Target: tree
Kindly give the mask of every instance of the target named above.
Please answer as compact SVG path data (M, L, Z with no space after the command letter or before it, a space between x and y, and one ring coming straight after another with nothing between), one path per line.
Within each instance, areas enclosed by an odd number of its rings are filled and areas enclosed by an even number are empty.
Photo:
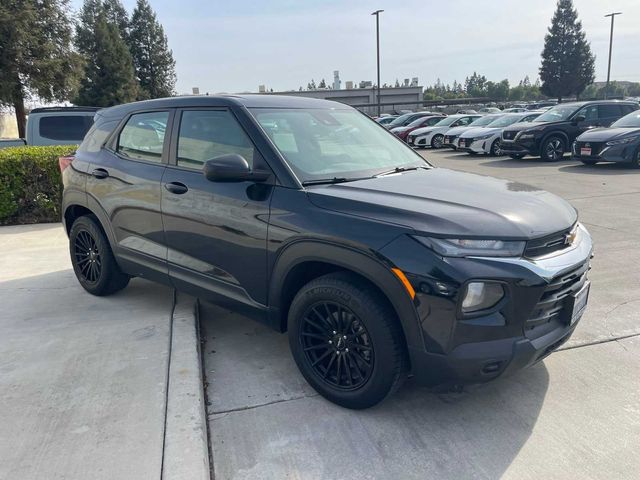
M507 100L509 96L510 87L507 79L505 79L500 82L496 83L489 80L486 84L486 94L489 98L493 100L500 101Z
M322 79L318 86L319 89L325 89L326 87L326 83L324 78L322 78Z
M552 19L552 23L545 37L545 42L542 54L542 63L540 68L541 90L545 95L557 97L559 102L564 97L574 94L578 97L595 78L594 67L595 58L587 41L576 11L573 6L572 0L558 0L557 8Z
M168 41L162 26L158 21L155 13L151 8L147 0L138 0L131 19L129 37L130 49L136 76L140 85L138 98L143 99L165 97L173 95L175 91L176 76L175 69L175 62L172 52L168 46Z
M101 11L94 23L93 51L88 53L85 75L74 103L82 105L103 106L111 106L132 101L136 99L138 88L134 73L132 60L127 46L121 36L117 25L108 22L105 12Z
M465 79L465 89L468 95L472 97L482 97L486 95L486 86L487 80L484 75L479 75L474 71L472 76Z
M68 99L77 84L77 76L79 57L73 52L71 43L72 29L67 0L52 0L45 2L34 0L15 0L0 2L0 104L14 107L20 137L24 137L26 123L25 100L33 94L46 101L63 101Z
M119 32L122 39L127 43L129 36L129 18L125 9L119 0L85 0L79 14L79 20L76 30L75 44L78 51L86 56L92 55L96 48L95 41L95 24L100 14L104 14L106 21L117 26Z

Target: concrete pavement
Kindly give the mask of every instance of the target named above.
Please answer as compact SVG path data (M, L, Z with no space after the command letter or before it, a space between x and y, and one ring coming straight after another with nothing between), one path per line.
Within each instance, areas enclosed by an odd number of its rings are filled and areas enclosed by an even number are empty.
M85 293L76 280L70 265L66 236L60 224L0 228L0 474L0 478L9 480L50 479L137 479L208 478L208 462L202 417L197 418L199 404L202 409L194 315L188 313L194 299L187 299L176 308L182 315L172 331L173 293L171 289L134 278L127 289L111 297L99 298ZM199 451L199 463L176 469L175 456ZM179 368L174 376L185 377L170 382L174 387L167 390L170 358ZM174 413L177 408L190 415L181 421ZM195 433L190 435L179 431L184 427ZM175 467L163 470L163 465Z
M596 242L590 305L572 340L543 363L508 378L458 394L433 394L408 382L397 394L373 409L358 412L341 409L318 396L303 380L290 356L286 337L242 317L211 305L203 305L200 324L204 333L209 422L215 479L402 479L449 478L568 479L637 478L640 461L636 451L640 441L640 319L638 308L640 301L640 223L635 213L640 209L640 172L598 165L594 171L568 161L551 164L507 160L427 151L434 164L532 184L562 195L578 207Z

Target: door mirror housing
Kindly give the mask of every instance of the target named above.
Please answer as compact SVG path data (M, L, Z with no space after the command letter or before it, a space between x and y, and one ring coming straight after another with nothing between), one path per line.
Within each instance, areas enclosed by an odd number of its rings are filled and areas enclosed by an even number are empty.
M240 155L236 154L226 154L214 158L205 162L203 169L203 173L207 180L214 182L239 182L248 181L261 182L267 180L271 172L263 171L253 171L249 166L247 160Z
M575 124L577 124L586 120L586 119L585 115L581 114L574 117L573 122Z

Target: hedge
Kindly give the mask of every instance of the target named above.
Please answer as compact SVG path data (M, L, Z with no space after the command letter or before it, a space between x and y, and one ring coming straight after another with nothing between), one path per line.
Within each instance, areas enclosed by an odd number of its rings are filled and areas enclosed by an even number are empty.
M62 184L58 161L58 157L71 153L78 147L74 145L62 146L29 146L0 149L0 225L25 224L44 222L60 222L61 214Z

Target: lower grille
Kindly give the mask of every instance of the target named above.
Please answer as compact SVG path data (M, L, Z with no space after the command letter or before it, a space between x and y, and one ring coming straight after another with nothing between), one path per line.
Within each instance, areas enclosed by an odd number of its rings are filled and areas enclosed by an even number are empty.
M506 140L513 140L518 132L516 131L503 131L503 133L502 138Z
M605 146L603 142L576 142L575 147L575 152L577 155L581 155L581 150L584 148L590 148L591 152L590 156L597 156Z
M531 329L537 326L548 323L554 320L562 322L568 322L570 314L567 301L571 295L577 293L583 286L587 278L587 273L589 269L589 259L582 264L570 271L556 277L546 286L542 295L526 324L526 328Z

